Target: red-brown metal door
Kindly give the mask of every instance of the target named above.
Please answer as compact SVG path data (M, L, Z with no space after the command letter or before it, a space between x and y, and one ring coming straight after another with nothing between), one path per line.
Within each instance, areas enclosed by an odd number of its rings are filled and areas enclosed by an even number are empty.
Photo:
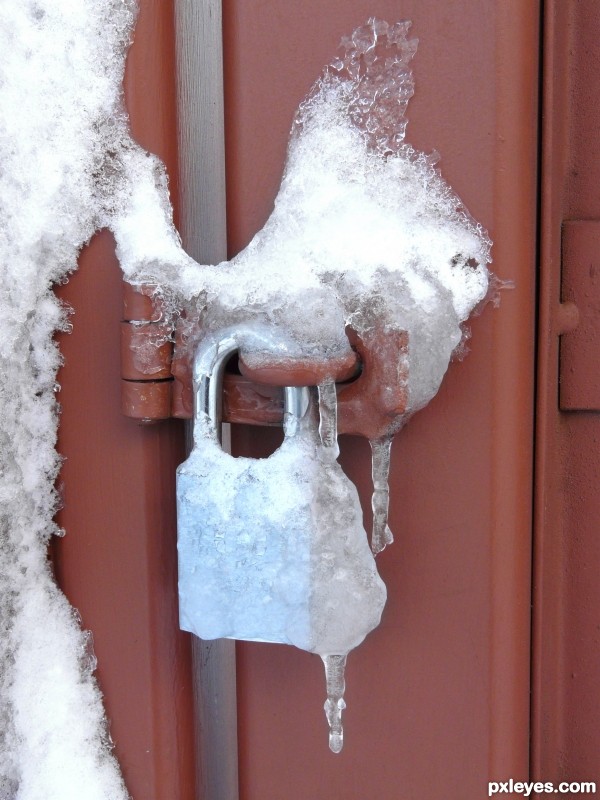
M597 92L600 85L600 18L598 4L592 0L550 0L545 8L542 158L539 363L535 554L533 724L532 774L555 782L591 780L600 786L600 580L600 494L597 487L600 474L600 394L598 390L599 329L600 177L600 105Z
M517 287L502 294L502 305L474 321L469 358L452 367L437 398L394 441L391 479L391 524L397 541L378 558L389 598L381 626L349 658L344 751L337 757L327 749L322 667L317 658L284 646L237 644L239 769L240 797L246 800L352 798L474 800L487 795L487 781L528 778L532 477L539 17L539 3L516 0L430 0L338 0L292 3L281 0L224 0L223 9L229 254L239 251L267 219L281 176L289 127L296 107L342 38L371 16L412 19L420 44L414 67L417 91L409 106L408 141L421 150L439 150L443 175L494 238L494 270ZM74 333L61 341L67 360L61 379L63 412L60 449L66 456L64 525L70 533L58 548L56 573L93 634L112 732L130 791L137 800L190 800L194 796L189 637L177 631L174 520L174 469L183 452L179 422L143 429L118 416L118 275L110 241L104 236L93 244L63 295L75 306ZM143 0L127 87L135 133L142 143L166 159L173 181L176 177L172 3ZM349 438L342 443L342 465L360 489L368 525L371 456L366 441ZM236 447L256 454L270 445L267 431L243 429L236 433Z
M340 38L374 15L384 19L410 18L420 43L413 65L417 90L409 105L407 140L420 149L442 153L441 170L474 215L487 226L494 241L494 267L502 277L514 279L517 288L502 295L502 305L474 322L470 356L452 367L437 398L395 438L391 474L391 525L397 541L377 558L389 595L382 623L348 659L344 750L337 758L328 752L322 706L323 682L319 660L287 647L239 643L237 647L240 795L245 800L327 798L411 798L461 800L486 797L488 780L526 779L528 772L529 714L529 656L534 308L536 212L538 3L513 2L397 2L353 0L296 3L225 0L224 27L229 244L231 254L240 250L266 221L282 174L288 131L296 107L336 48ZM350 438L342 443L342 465L361 489L365 517L369 518L370 456L367 442ZM266 434L252 430L242 434L251 453L264 445Z

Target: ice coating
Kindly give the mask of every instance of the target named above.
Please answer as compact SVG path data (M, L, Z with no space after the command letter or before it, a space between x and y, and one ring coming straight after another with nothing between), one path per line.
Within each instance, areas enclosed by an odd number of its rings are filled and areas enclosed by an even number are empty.
M225 361L236 348L236 329L217 340L206 339L199 349L196 365L197 392L200 405L195 416L193 452L177 470L180 619L182 627L206 639L222 637L286 643L323 656L350 652L379 622L386 596L386 589L377 572L362 523L362 512L356 490L337 462L337 438L322 443L313 403L307 388L286 389L286 436L280 448L267 459L234 458L223 451L218 440L218 402ZM335 420L335 394L332 411Z
M374 554L378 554L389 544L393 543L393 535L388 525L389 489L388 479L389 475L392 437L371 441L372 457L372 471L373 493L372 497L373 525L371 547Z
M178 497L180 617L182 627L207 640L222 637L286 643L317 654L346 653L358 645L379 622L387 591L377 573L362 523L362 512L356 491L335 460L317 441L316 430L305 429L286 439L278 451L266 459L231 458L211 438L202 443L178 470Z
M329 735L329 746L333 753L341 752L343 745L342 711L347 707L344 700L345 684L345 671L347 655L335 655L323 656L326 677L327 697L324 707L330 730Z
M337 448L337 442L338 438L337 429L337 397L335 383L332 381L325 381L318 386L319 409L319 433L321 441L325 446Z

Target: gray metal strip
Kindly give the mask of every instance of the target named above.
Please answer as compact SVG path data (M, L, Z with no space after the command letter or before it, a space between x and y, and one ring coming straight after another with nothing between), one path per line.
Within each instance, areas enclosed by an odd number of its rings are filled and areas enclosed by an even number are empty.
M200 263L215 264L226 258L226 225L222 23L221 0L175 0L176 24L180 198L181 214L180 230L185 250ZM197 800L236 800L238 796L238 765L235 642L226 640L204 642L194 637L193 654L197 732Z

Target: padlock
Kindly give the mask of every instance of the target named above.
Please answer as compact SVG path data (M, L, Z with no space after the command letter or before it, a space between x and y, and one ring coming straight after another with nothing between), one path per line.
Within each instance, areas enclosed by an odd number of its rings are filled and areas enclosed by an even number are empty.
M337 441L320 441L315 388L285 387L284 441L278 449L265 459L234 458L223 450L220 443L222 381L226 362L256 331L227 329L218 338L208 337L201 342L194 358L194 443L190 456L177 471L180 626L204 639L227 638L291 644L322 656L347 654L379 623L387 592L377 571L362 522L362 513L357 491L337 462Z

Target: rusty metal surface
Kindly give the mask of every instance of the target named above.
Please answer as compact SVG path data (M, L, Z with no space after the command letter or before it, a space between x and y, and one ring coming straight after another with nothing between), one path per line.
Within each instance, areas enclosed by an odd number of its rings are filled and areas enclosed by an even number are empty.
M159 421L171 418L172 397L171 392L172 381L149 381L121 380L121 410L126 417L136 420L144 424L153 424Z
M121 353L122 377L126 380L163 380L171 378L172 345L169 339L170 333L169 328L158 322L137 322L122 321L120 326L121 334Z
M361 374L354 380L338 388L338 432L364 436L374 441L396 432L408 403L407 382L410 368L408 335L402 331L387 332L376 328L361 338L350 332L350 341L358 352L362 366Z
M62 411L58 447L66 459L60 479L65 503L59 519L68 535L55 544L55 565L59 583L81 615L84 627L92 630L98 663L97 677L104 696L112 736L128 789L136 800L195 800L194 782L191 659L188 636L178 630L174 474L184 452L182 423L174 421L146 429L123 417L120 410L119 325L122 315L122 283L110 235L101 233L82 254L79 270L58 293L75 309L72 335L60 337L66 363L59 376ZM168 0L142 0L138 25L128 64L126 87L134 134L141 143L165 159L171 175L170 187L176 186L176 150L172 3Z
M145 321L158 322L162 320L164 315L164 310L160 297L157 293L157 288L156 284L146 283L138 283L134 284L124 281L123 286L123 319L126 321Z
M173 380L171 366L173 353L172 326L165 318L163 305L155 284L145 283L131 284L123 281L123 319L120 326L121 394L121 408L124 415L145 424L153 424L171 417Z
M411 17L421 43L414 65L418 87L409 107L408 141L425 150L440 149L442 171L475 215L491 228L497 272L516 281L518 289L504 294L499 312L488 311L474 323L471 352L464 362L452 367L437 398L396 437L392 455L391 522L397 542L379 556L379 567L390 591L382 624L349 658L345 745L341 757L332 757L326 747L322 669L318 660L290 648L242 643L238 645L240 783L242 800L263 800L285 796L287 800L366 797L477 800L496 776L528 777L530 582L536 170L538 3L507 2L403 3L351 0L275 4L249 0L224 3L228 209L230 256L243 247L266 220L280 180L288 132L295 108L336 48L340 38L374 14L383 18ZM367 440L351 437L342 441L342 465L359 487L369 527L370 455ZM266 455L276 445L278 431L244 428L234 430L236 452Z
M334 362L282 361L258 368L250 368L244 362L242 353L237 361L242 375L226 374L224 382L224 421L258 425L282 424L281 392L274 391L279 386L314 386L320 384L326 377L338 381L338 432L363 436L373 440L396 432L407 405L408 336L405 332L386 333L376 329L360 338L354 331L348 330L349 339L355 350L351 358ZM180 336L171 367L174 378L172 416L189 419L193 418L193 397L191 359L194 347L182 344ZM144 417L155 413L149 409L150 396L147 403L139 403L130 416ZM126 352L123 356L124 367L131 361L131 354ZM160 361L157 354L153 369L160 370ZM201 336L200 329L195 329L195 337Z
M327 380L342 382L350 380L357 375L360 368L359 361L355 352L346 357L335 359L319 360L281 361L275 360L269 363L264 363L264 359L260 366L252 366L246 363L243 353L240 355L239 364L241 373L256 383L281 386L316 386Z
M535 533L534 656L532 755L533 774L548 780L600 780L600 697L597 684L600 673L600 581L599 519L600 419L593 411L559 411L559 334L564 328L561 301L561 225L565 223L571 234L579 219L596 228L600 219L600 197L597 190L600 179L600 107L597 88L600 82L600 17L594 0L553 0L546 4L542 149L542 187L538 421ZM572 253L567 253L565 280L573 297L581 307L580 326L563 336L563 350L578 341L584 352L571 353L577 397L570 396L569 405L595 404L597 359L585 342L589 319L589 306L598 300L590 294L588 303L580 301L593 289L588 264L570 264Z

